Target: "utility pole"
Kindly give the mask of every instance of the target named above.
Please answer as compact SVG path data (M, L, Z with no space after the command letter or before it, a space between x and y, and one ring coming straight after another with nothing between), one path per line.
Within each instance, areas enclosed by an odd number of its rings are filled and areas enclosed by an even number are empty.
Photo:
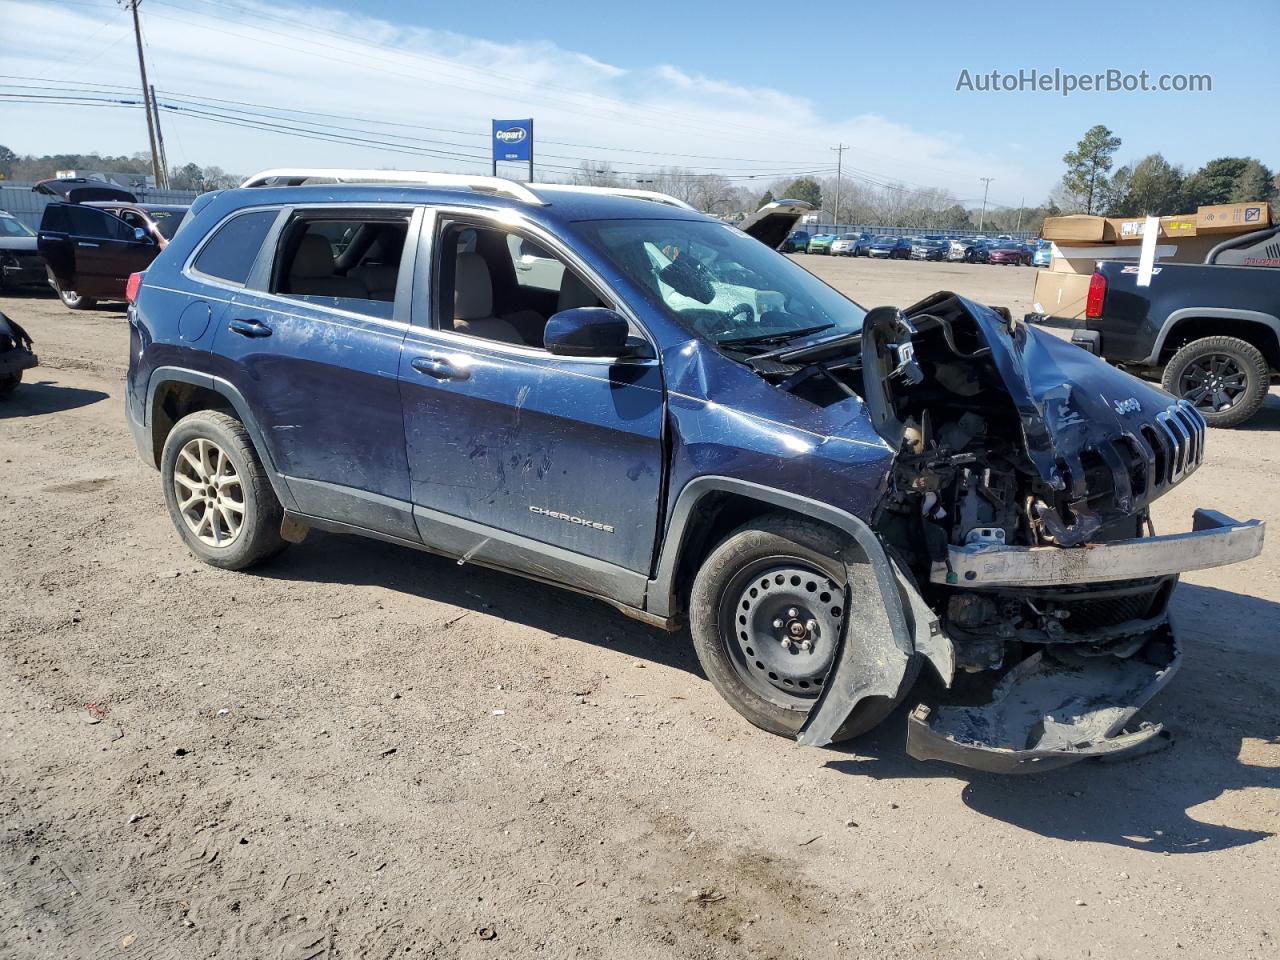
M833 225L838 225L840 210L840 204L842 180L842 157L844 150L849 149L847 145L840 144L830 149L837 153L837 168L836 189L835 208L833 214Z
M1020 197L1017 225L1016 232L1021 232L1021 221L1023 214L1023 209L1025 205L1025 196Z
M160 161L162 180L156 186L165 189L169 189L169 170L160 120L159 108L154 86L149 86L150 97L154 118L155 131Z
M979 232L982 232L985 219L985 214L989 185L994 179L993 177L987 177L983 178L979 178L984 184L984 194L980 216Z
M153 118L150 88L147 78L138 11L139 0L119 0L130 8L134 26L143 97L146 110L149 141L154 178L158 188L162 183L162 171Z

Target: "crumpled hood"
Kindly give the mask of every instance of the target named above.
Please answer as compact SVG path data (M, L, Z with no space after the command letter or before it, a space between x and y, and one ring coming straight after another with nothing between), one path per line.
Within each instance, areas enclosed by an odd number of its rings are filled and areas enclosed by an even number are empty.
M1203 457L1204 421L1192 407L1063 340L993 309L944 291L901 311L886 306L869 312L863 327L863 358L867 405L877 429L895 449L901 449L909 422L920 410L917 394L933 381L949 392L931 401L955 404L994 402L990 391L1006 394L1017 417L1026 457L1045 484L1061 494L1075 522L1058 515L1050 505L1037 501L1036 509L1062 546L1086 543L1099 528L1136 513L1195 469Z
M1010 322L989 307L956 297L971 316L991 350L991 357L1020 415L1029 456L1043 479L1058 489L1065 487L1060 464L1076 460L1082 451L1096 447L1108 438L1134 434L1177 401L1161 389L1113 367L1098 357L1050 333L1017 320ZM940 293L904 311L908 317L929 312L931 307L953 294Z

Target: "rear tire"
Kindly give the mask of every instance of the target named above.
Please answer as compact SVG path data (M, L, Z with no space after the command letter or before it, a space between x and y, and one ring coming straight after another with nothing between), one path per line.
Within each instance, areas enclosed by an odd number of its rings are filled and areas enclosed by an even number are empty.
M1263 405L1270 386L1270 367L1262 353L1252 344L1234 337L1214 336L1192 341L1178 350L1166 366L1162 378L1162 385L1165 390L1193 404L1210 426L1226 428L1238 426L1253 416Z
M696 575L690 598L690 625L695 651L706 674L723 698L752 724L777 735L793 738L802 727L833 665L837 640L860 598L849 589L849 566L867 564L861 552L833 530L810 521L784 516L767 516L737 529L711 551ZM896 698L872 697L860 702L833 737L833 742L853 738L880 724L906 695L919 671L919 659L913 657ZM783 635L798 638L784 647L779 641Z
M277 555L289 544L279 535L283 512L243 424L225 413L205 410L194 413L177 422L166 439L161 458L161 471L166 501L174 526L191 553L207 564L229 570L244 570Z

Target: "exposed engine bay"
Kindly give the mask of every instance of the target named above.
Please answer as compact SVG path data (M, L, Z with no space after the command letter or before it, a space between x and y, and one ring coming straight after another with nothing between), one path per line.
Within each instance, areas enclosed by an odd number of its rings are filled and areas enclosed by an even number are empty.
M951 645L959 706L920 707L910 721L909 752L995 770L1039 769L1156 740L1162 731L1153 725L1120 738L1123 726L1176 669L1178 658L1166 612L1179 568L1138 570L1136 575L1041 581L1015 568L1022 556L1083 557L1105 543L1155 542L1148 504L1192 472L1203 457L1204 423L1160 392L1070 351L1076 348L954 294L940 293L906 310L879 308L868 313L860 334L742 356L742 362L777 387L824 408L857 395L866 403L874 427L896 452L872 525L889 553L909 574ZM1003 581L986 585L972 569L956 570L956 557L998 555L1008 568Z

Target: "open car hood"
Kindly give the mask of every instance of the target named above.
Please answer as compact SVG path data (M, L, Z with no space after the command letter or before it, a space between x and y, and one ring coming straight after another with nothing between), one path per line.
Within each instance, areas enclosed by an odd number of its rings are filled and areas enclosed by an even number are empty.
M88 201L118 201L132 203L138 202L136 196L127 190L105 181L76 178L55 179L38 181L32 188L33 192L57 197L69 203L80 203Z
M813 211L812 205L806 202L797 200L779 200L765 205L736 225L744 232L774 249L778 248L789 235L802 216Z

